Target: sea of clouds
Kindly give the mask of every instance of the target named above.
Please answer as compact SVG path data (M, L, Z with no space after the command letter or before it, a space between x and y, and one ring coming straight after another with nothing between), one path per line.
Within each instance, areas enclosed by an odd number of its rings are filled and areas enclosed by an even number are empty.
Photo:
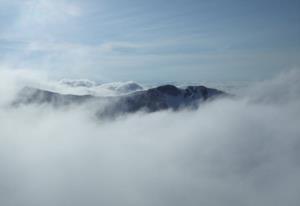
M97 206L102 205L115 206L119 205L130 206L189 206L193 205L218 206L280 206L284 205L298 206L300 202L300 75L298 71L288 72L268 81L261 82L247 88L234 98L217 100L203 105L196 111L183 111L179 112L163 111L149 114L141 113L134 114L114 120L96 120L92 114L93 108L79 107L56 109L52 107L32 105L14 108L9 105L19 90L25 85L54 85L47 78L28 71L0 71L0 205L7 206Z

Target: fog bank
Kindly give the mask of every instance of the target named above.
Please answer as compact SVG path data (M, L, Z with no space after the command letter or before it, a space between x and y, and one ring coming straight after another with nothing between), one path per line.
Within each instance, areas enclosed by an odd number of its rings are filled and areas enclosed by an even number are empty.
M87 109L83 107L56 110L45 105L14 108L7 106L17 92L23 85L30 84L42 85L49 81L46 77L29 73L7 72L0 73L0 204L4 206L67 206L96 205L161 206L204 205L217 206L221 205L236 206L244 205L279 206L283 205L296 206L300 205L300 106L300 72L293 71L268 81L262 82L245 90L242 96L231 99L221 99L203 105L196 111L185 111L177 112L165 111L148 114L140 113L131 115L112 121L96 120L91 113L92 108Z

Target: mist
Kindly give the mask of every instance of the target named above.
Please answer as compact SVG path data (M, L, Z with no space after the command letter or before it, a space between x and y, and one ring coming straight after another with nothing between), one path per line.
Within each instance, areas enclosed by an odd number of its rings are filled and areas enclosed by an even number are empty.
M142 112L120 117L114 120L98 120L93 115L93 108L81 106L58 109L44 105L31 105L15 108L8 106L24 85L54 85L47 76L23 71L1 71L0 79L0 206L67 206L92 205L165 206L199 205L220 206L261 205L266 206L299 205L300 177L300 73L296 71L287 72L275 78L246 88L234 98L221 99L203 104L195 111L182 110L177 112L163 111L149 114Z

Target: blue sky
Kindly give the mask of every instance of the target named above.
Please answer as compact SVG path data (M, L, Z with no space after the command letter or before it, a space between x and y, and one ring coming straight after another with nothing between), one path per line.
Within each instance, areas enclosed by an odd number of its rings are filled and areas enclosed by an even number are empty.
M286 70L300 68L300 1L284 0L255 0L251 1L225 0L159 0L146 1L141 0L10 0L0 0L0 64L2 68L27 69L45 71L55 78L87 78L103 81L120 81L132 80L141 82L170 81L231 81L264 79Z

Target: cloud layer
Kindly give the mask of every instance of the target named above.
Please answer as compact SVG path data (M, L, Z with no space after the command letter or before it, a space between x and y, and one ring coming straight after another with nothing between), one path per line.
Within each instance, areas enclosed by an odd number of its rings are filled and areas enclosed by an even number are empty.
M261 83L245 91L243 96L234 99L220 100L204 105L194 112L186 111L173 113L169 111L146 114L141 113L106 122L93 119L90 112L93 108L71 108L67 110L57 110L43 106L38 107L28 106L15 109L9 108L6 104L20 85L20 77L2 72L0 79L1 110L0 115L0 205L46 205L79 205L165 205L231 205L296 205L300 203L298 192L300 188L300 107L300 72L290 72L270 81ZM34 75L27 73L31 82L39 79Z

